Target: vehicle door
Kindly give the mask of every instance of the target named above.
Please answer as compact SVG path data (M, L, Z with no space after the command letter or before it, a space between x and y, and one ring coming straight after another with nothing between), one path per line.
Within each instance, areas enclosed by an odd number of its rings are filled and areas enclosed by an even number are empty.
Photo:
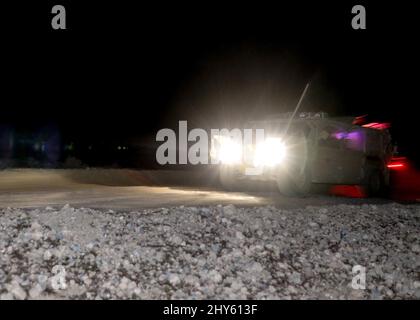
M343 179L343 170L342 165L343 151L342 146L343 142L342 138L343 130L340 126L332 124L323 124L318 126L316 139L315 140L316 147L314 149L314 154L311 173L313 182L320 183L326 183L339 184Z
M365 158L365 149L366 137L365 132L362 128L358 127L353 127L347 132L343 138L343 157L340 161L343 168L343 179L342 183L349 184L356 184L360 183L363 176L363 169Z

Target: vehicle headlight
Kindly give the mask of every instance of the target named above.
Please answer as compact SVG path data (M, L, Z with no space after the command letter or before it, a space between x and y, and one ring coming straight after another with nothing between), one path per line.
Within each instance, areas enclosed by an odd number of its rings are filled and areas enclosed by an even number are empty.
M220 143L218 153L218 160L223 164L236 164L241 162L242 158L242 145L233 139L228 137L222 137L224 138L220 139Z
M256 146L254 158L254 166L274 166L279 164L283 161L286 152L286 148L283 142L280 138L268 138Z

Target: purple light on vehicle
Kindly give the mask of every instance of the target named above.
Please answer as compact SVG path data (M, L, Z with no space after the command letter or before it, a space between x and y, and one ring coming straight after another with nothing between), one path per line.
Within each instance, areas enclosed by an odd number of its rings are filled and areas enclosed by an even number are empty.
M356 130L348 133L347 134L345 138L346 140L345 144L348 149L356 150L358 151L362 151L364 146L364 135L362 131L360 130Z
M344 139L347 135L347 133L343 132L337 132L333 134L335 138L339 140Z

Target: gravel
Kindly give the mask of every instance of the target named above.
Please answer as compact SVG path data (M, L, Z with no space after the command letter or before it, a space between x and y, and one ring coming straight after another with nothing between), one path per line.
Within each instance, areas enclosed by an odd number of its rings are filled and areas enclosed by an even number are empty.
M85 208L74 209L68 205L61 208L29 209L0 209L0 299L420 299L420 205L385 204L381 205L341 205L287 210L271 207L237 208L233 205L208 207L175 207L127 212L101 211ZM356 264L366 269L366 286L364 290L352 288L353 268Z

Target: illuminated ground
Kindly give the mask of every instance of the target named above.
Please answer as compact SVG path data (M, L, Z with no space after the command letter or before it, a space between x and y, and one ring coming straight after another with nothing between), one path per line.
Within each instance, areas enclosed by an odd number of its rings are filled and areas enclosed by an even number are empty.
M86 170L41 170L18 169L0 171L0 299L217 299L420 299L420 284L418 276L420 245L418 233L420 206L391 203L384 199L349 198L320 195L303 198L287 198L268 188L250 192L224 192L217 185L214 173L207 171L146 171L94 169ZM352 287L352 268L357 265L366 268L366 289L359 290Z
M257 188L249 192L226 192L217 184L214 172L208 171L144 171L109 169L72 170L15 169L0 171L0 208L15 207L30 207L61 206L67 204L77 207L116 209L132 209L177 206L181 205L190 206L228 204L232 204L240 206L273 205L284 208L297 208L309 205L324 205L374 203L387 203L384 199L355 199L318 195L305 198L290 198L282 196L273 188Z

